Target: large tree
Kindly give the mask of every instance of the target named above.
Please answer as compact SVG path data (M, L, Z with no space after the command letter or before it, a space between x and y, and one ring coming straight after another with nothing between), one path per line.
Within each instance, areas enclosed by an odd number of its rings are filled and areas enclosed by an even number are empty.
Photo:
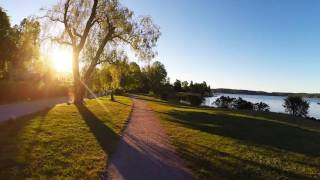
M62 24L60 32L58 28L50 30L50 39L62 44L71 45L73 52L73 66L74 88L75 103L82 103L83 99L84 89L83 83L87 83L92 73L98 64L103 62L100 55L105 54L107 55L117 49L122 44L129 45L137 54L142 59L152 59L155 55L154 48L160 35L159 29L152 21L150 17L144 17L134 18L133 12L126 7L120 4L118 0L64 0L57 4L47 11L46 17L53 26L51 27L60 27L56 24ZM79 63L84 54L82 49L89 47L92 54L91 58L86 60L87 64L84 70L80 71ZM113 59L107 58L103 60L109 61Z

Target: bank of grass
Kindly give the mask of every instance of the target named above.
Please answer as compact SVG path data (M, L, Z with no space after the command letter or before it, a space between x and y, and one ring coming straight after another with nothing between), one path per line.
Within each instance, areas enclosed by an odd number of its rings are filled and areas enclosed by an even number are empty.
M164 101L144 96L140 96L140 98L146 100L159 117L171 140L181 157L185 159L188 165L199 179L320 179L320 122L316 122L299 118L293 118L287 115L272 113L260 113L245 111L238 111L208 108L194 108L194 107L171 104Z
M51 109L13 121L8 122L0 125L0 179L24 179L28 178L37 179L98 179L105 175L105 168L109 156L114 150L117 142L119 138L119 134L127 121L132 105L130 98L117 96L116 102L112 102L106 97L93 100L87 100L84 106L67 105L67 104L58 105Z

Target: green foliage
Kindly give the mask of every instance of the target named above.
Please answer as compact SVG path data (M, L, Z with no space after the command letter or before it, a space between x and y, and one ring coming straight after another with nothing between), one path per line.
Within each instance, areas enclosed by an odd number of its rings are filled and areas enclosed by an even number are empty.
M190 103L193 106L198 106L202 104L200 103L202 103L204 99L201 95L202 94L195 93L183 92L179 92L181 93L177 93L177 95L176 95L178 99L178 100L182 101L186 101Z
M34 67L36 63L37 63L39 59L40 43L39 37L40 33L40 25L39 21L36 20L31 18L26 18L24 19L23 19L19 26L15 26L14 29L16 37L17 35L16 47L16 51L14 56L14 60L12 62L13 68L18 69L20 69L26 71L30 71L34 70Z
M164 84L160 86L159 94L161 99L165 100L174 99L176 98L175 92L173 87L170 83L168 79L167 82Z
M236 109L243 110L249 110L260 111L269 112L270 110L270 109L269 105L263 102L257 103L253 103L245 100L240 97L236 99L228 96L219 96L221 97L217 98L215 102L214 102L217 107L222 108Z
M232 98L228 96L220 96L222 97L217 98L215 102L213 103L215 103L217 107L224 108L232 108L232 104L235 99L236 98Z
M255 111L268 112L270 111L270 106L267 104L263 102L258 102L260 103L255 103L254 105L254 109Z
M245 100L240 97L236 99L232 102L232 105L234 109L245 110L253 110L254 106L253 103L250 102Z
M203 102L203 98L201 96L193 95L189 95L188 98L191 104L191 105L196 106L202 105L200 104Z
M113 60L114 62L110 64L108 63L103 64L100 68L96 68L94 73L92 77L91 86L94 90L98 92L115 91L138 92L142 92L147 93L151 91L160 96L166 99L172 94L175 94L172 86L167 79L167 75L166 70L163 64L159 62L154 62L151 66L147 66L142 68L135 62L128 62L127 57L114 57L118 60Z
M174 90L177 92L182 92L182 86L181 81L177 79L174 83L173 86L174 86Z
M289 96L283 101L285 101L283 105L283 106L288 113L294 115L292 116L296 116L307 117L308 113L309 106L309 102L305 100L300 96Z
M13 54L15 50L14 41L13 30L11 27L10 23L9 18L5 11L0 7L0 79L6 78L9 68L9 63L12 59Z
M23 19L20 25L15 25L12 29L10 25L9 19L5 12L0 8L0 65L0 79L16 79L23 78L26 73L36 73L37 62L39 64L39 50L40 44L39 40L40 30L40 23L36 20L31 18L27 18Z
M174 87L176 92L184 92L197 93L201 95L203 97L207 96L211 96L212 95L210 85L209 87L205 81L201 83L193 83L193 81L190 82L190 84L186 81L181 82L181 81L177 79L174 83Z
M146 66L142 71L144 76L144 87L146 91L152 91L159 95L161 87L161 86L166 83L167 77L167 72L164 65L161 62L157 61L151 65Z

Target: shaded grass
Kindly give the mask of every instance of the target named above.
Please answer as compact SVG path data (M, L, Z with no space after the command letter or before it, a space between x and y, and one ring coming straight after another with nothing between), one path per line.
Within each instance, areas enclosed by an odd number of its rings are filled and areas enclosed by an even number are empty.
M172 104L154 98L139 96L148 102L152 108L159 116L163 125L180 155L188 162L188 166L195 172L199 179L320 179L320 122L316 122L300 118L293 118L287 115L274 113L261 113L245 111L237 111L209 108L196 108L182 105Z
M103 97L96 100L87 100L84 106L80 106L61 104L51 109L2 124L0 124L0 179L23 179L27 178L38 179L50 179L54 178L59 179L71 178L78 179L97 179L102 178L105 174L106 165L108 158L115 148L121 132L127 120L131 109L132 103L130 99L126 97L116 97L118 102L112 102L107 98Z

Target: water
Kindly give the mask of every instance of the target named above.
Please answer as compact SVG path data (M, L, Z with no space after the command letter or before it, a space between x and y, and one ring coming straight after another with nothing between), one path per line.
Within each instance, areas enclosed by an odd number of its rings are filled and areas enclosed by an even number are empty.
M205 98L205 100L202 105L208 106L215 107L214 101L221 96L227 96L236 98L240 97L244 99L253 103L263 102L268 104L270 107L270 111L275 112L285 113L285 110L283 106L282 106L284 102L285 96L273 96L257 95L253 95L233 94L219 94L215 97L211 97ZM320 100L319 98L305 98L310 104L309 113L308 115L315 118L320 119L320 105L318 104L317 104Z

